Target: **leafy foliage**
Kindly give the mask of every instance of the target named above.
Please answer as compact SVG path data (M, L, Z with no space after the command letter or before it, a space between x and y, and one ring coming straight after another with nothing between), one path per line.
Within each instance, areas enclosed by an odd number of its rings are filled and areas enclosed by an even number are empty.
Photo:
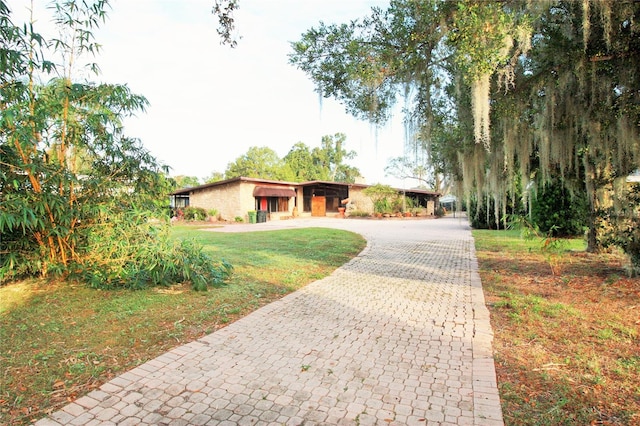
M292 175L292 181L299 182L317 180L325 180L326 176L319 163L314 160L314 156L311 149L307 145L302 142L299 142L294 145L283 159L287 167L290 171Z
M394 200L398 197L398 191L387 185L378 184L367 187L363 190L363 194L371 198L374 205L374 213L392 213Z
M233 48L237 46L237 37L234 33L235 27L235 21L234 14L239 8L239 0L215 0L214 6L212 11L218 18L219 25L217 29L217 33L221 38L221 44L226 44Z
M0 189L3 199L0 209L0 281L27 276L74 275L96 287L141 287L168 283L174 280L192 281L194 288L202 289L209 283L218 282L226 276L229 268L215 266L194 246L169 244L166 235L167 195L171 187L165 168L136 140L123 134L122 119L145 109L148 101L142 96L133 94L126 85L97 84L72 80L75 63L83 53L96 54L99 48L91 32L105 19L108 2L65 1L53 4L57 23L64 33L49 42L33 31L33 25L14 26L9 19L10 12L4 1L0 1L0 35L7 42L0 55L8 72L3 72L0 87ZM51 44L63 62L54 66L39 48ZM54 71L60 74L43 84L39 81L47 75L37 71ZM93 63L89 69L98 69Z
M207 212L204 208L191 206L187 206L183 211L183 216L184 220L196 221L201 220L205 220L207 216Z
M474 202L469 203L469 215L471 226L475 229L499 229L500 225L500 219L496 212L495 205L490 197L484 197L483 202L480 203Z
M477 229L492 229L490 230L504 229L510 226L514 221L525 220L525 213L522 207L512 196L508 195L506 200L500 202L493 197L484 196L481 202L478 202L472 198L468 203L467 207L472 228Z
M223 180L224 178L224 173L223 173L215 171L211 173L210 176L206 177L204 180L205 183L211 183Z
M420 187L428 188L437 192L442 191L443 183L442 174L432 168L432 162L428 160L427 155L420 158L405 156L403 157L396 157L389 160L385 170L385 174L401 179L410 179L418 181Z
M544 185L541 191L536 195L532 201L531 215L532 221L542 233L549 233L555 237L559 237L580 236L584 234L586 219L588 212L588 201L583 194L572 194L559 182L554 182Z
M78 272L73 272L72 276L88 283L91 287L105 289L121 288L140 289L155 286L168 286L178 282L190 282L195 291L204 291L210 286L218 286L226 280L234 268L225 261L215 262L208 253L203 252L202 246L190 240L174 241L168 234L169 228L163 224L150 222L145 215L134 211L122 212L123 217L116 220L106 219L92 227L92 231L88 236L88 244L93 248L83 259Z
M358 169L346 164L346 160L353 159L357 153L345 150L346 135L339 133L332 136L328 135L322 137L321 146L312 149L302 142L296 143L282 160L270 147L251 147L247 152L228 165L225 175L227 179L241 176L256 178L299 182L315 180L347 182L353 183L360 174Z
M233 162L228 164L225 174L225 178L246 177L276 180L287 180L287 176L283 166L283 162L275 151L268 147L254 147L249 148L246 154L239 157Z
M355 159L356 153L353 151L347 151L344 147L346 140L346 134L338 133L333 136L328 135L322 137L321 148L314 148L312 152L312 163L318 171L318 176L311 180L323 180L353 183L360 174L359 169L346 165L345 160Z
M179 189L188 188L198 186L201 184L199 178L195 176L178 175L171 178L175 181L174 189Z
M406 150L418 160L426 157L446 173L460 195L475 199L477 209L487 209L483 200L489 197L497 214L488 213L494 217L504 216L510 196L524 187L523 206L527 206L527 188L540 186L558 179L574 193L586 193L590 210L585 224L589 226L589 251L598 250L596 233L598 214L607 209L607 200L598 195L602 189L640 167L640 103L636 88L640 86L640 32L639 23L640 3L627 0L546 1L427 1L393 0L387 10L373 9L369 16L346 24L322 24L307 31L298 42L292 44L291 62L309 75L322 95L340 100L353 115L379 125L389 116L396 97L405 97L405 119L412 127Z
M624 185L624 189L617 191L616 194L618 198L614 204L600 215L601 219L598 224L599 226L599 236L604 247L612 245L620 247L629 257L631 264L631 273L634 275L640 275L640 183L629 183Z

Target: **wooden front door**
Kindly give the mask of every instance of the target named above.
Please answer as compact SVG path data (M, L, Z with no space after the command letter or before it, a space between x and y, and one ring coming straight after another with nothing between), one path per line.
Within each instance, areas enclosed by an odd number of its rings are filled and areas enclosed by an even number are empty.
M322 196L316 196L312 197L312 216L315 216L322 217L326 216L326 197Z

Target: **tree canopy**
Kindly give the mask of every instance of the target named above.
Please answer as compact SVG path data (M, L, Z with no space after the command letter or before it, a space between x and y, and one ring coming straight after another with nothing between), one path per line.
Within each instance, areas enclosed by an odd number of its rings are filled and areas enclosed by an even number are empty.
M624 185L615 184L640 166L640 26L640 2L628 0L542 1L437 1L393 0L386 11L375 7L369 16L344 24L320 24L304 33L299 41L292 43L291 63L307 73L323 96L339 99L352 114L378 124L387 119L396 100L405 97L405 118L421 138L408 152L424 150L438 158L441 167L468 199L493 199L496 223L503 219L508 197L520 196L525 206L533 188L558 178L572 191L586 193L591 205L589 249L597 249L597 222L610 194L626 190Z
M258 147L254 146L249 148L247 152L239 157L233 162L228 164L225 174L226 178L231 178L244 176L245 177L278 180L283 180L287 177L283 167L283 162L275 151L268 147Z
M194 187L200 185L201 183L199 178L195 176L178 175L171 178L175 181L174 189L181 189L185 188Z
M348 151L345 149L346 139L346 134L338 133L332 136L328 135L322 137L321 146L314 148L311 155L314 168L319 171L313 180L323 180L345 182L353 182L361 175L357 168L347 165L346 161L355 158L356 154L355 151Z
M357 168L348 165L345 161L355 158L356 152L345 150L346 135L338 133L333 136L328 135L322 137L321 146L312 149L302 142L296 143L282 160L275 151L268 147L251 147L247 152L228 164L224 177L228 179L242 176L247 177L298 182L315 180L349 182L355 182L356 178L360 176L360 172Z

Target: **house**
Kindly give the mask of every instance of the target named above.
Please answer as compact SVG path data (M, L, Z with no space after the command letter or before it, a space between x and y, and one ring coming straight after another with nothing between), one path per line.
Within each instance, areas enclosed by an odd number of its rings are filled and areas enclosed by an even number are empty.
M373 213L373 201L361 192L370 185L322 181L296 182L288 182L242 177L238 177L179 190L171 193L171 208L177 209L193 206L207 210L216 209L223 220L232 220L237 217L247 220L249 211L258 211L258 221L287 219L292 217L335 216L339 214L338 208L348 201L352 209ZM398 192L418 201L421 206L427 208L427 214L433 215L438 202L439 193L431 191L413 189L409 190L398 189Z

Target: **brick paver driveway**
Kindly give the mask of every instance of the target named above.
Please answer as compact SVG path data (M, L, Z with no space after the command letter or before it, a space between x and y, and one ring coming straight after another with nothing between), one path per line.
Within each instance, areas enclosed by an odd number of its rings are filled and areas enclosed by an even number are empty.
M366 236L369 245L361 254L329 276L287 296L202 339L177 348L122 375L36 424L41 426L62 424L175 425L268 425L497 425L502 424L491 346L492 334L481 288L470 230L465 219L446 218L435 220L408 220L305 219L250 225L231 225L222 231L274 229L278 227L327 226L352 230Z

